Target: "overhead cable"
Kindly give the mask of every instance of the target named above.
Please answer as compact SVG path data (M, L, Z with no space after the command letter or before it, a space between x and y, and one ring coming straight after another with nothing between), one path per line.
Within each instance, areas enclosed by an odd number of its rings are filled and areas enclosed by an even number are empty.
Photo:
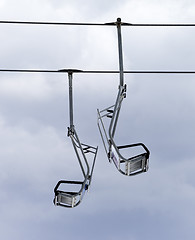
M16 21L2 20L1 19L0 24L14 24L33 25L55 25L64 26L68 25L73 26L116 26L117 22L103 23L89 23L85 22L80 23L76 22L50 22L32 21ZM121 26L125 26L140 27L194 27L195 25L195 23L154 23L156 24L150 23L132 23L120 22Z
M96 74L116 74L120 73L120 71L110 70L89 70L71 69L64 69L56 70L38 69L0 69L0 72L12 72L31 73L77 73ZM183 70L176 71L164 70L126 70L122 72L125 74L195 74L195 70L187 70L189 71Z

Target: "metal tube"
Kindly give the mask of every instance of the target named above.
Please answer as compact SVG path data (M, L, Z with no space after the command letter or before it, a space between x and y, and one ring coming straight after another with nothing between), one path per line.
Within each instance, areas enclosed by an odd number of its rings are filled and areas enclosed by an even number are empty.
M117 124L119 116L120 111L120 107L121 103L120 104L121 88L123 87L124 83L124 78L123 61L122 44L121 26L121 20L122 19L118 18L116 24L117 24L118 42L119 61L119 67L120 79L120 83L119 90L117 98L115 105L113 114L109 129L109 135L112 140L114 137Z
M72 142L76 155L80 166L84 177L85 180L86 178L86 174L80 158L77 148L77 146L74 139L72 135L70 136L72 141ZM79 148L83 154L82 149L80 142L78 142L79 146ZM74 130L74 135L76 133ZM77 138L76 140L78 140Z
M119 62L120 78L120 86L123 86L124 84L124 80L123 65L123 59L122 46L122 42L121 27L121 19L119 18L117 18L117 26L118 40L118 44L119 58Z
M120 112L122 100L124 99L121 99L121 94L122 90L120 88L116 103L115 110L114 109L115 114L113 114L114 124L113 128L112 129L112 137L114 138L115 133L117 124L118 122Z
M68 72L69 84L69 107L70 123L70 129L71 131L74 127L73 120L73 95L72 84L72 80L73 76L72 78L73 73L72 72Z
M112 118L110 123L109 130L109 136L111 139L111 141L114 137L115 133L118 120L121 106L120 98L121 96L121 87L120 87L117 97L114 109Z

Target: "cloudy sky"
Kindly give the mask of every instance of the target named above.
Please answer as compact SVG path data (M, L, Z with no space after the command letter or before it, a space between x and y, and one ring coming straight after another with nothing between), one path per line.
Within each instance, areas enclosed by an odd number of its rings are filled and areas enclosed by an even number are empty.
M69 139L67 137L67 128L69 124L68 107L68 86L66 74L10 73L0 73L0 222L0 231L2 240L23 239L35 240L40 239L106 239L110 240L121 239L137 240L148 239L194 239L195 233L195 184L194 171L195 167L194 146L195 132L194 128L195 114L194 75L145 75L125 75L125 81L128 86L127 98L124 100L117 132L117 143L124 144L143 142L151 150L150 167L147 173L133 177L125 177L118 172L113 164L109 164L103 149L96 122L96 109L111 106L115 101L119 80L117 75L74 74L74 115L76 128L82 142L99 147L98 155L90 191L77 208L69 209L53 206L53 189L59 179L75 179L80 176L80 170ZM0 68L25 69L51 69L74 68L86 70L118 70L117 36L115 27L57 26L7 25L0 24ZM135 23L195 23L195 3L191 0L122 0L118 1L86 0L57 1L51 0L0 0L0 20L75 22L93 22L102 23L115 21L120 16L124 22ZM126 70L195 70L195 52L194 48L195 28L122 27L123 38L124 66Z

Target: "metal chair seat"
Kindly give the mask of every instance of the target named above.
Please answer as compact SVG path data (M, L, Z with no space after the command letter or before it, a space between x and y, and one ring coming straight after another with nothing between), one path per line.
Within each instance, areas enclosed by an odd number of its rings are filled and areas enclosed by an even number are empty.
M149 156L149 151L146 146L142 143L139 143L135 144L119 146L115 146L113 144L110 148L110 152L108 155L110 159L111 160L112 160L119 171L123 174L129 176L140 174L140 173L145 172L148 170ZM129 158L126 158L121 154L120 149L136 147L137 147L139 146L143 147L143 148L145 152L142 153Z
M69 207L70 208L74 207L80 204L81 201L84 195L86 190L88 189L88 184L90 184L85 182L87 181L70 181L63 180L59 181L54 189L55 196L54 200L54 204L57 206ZM66 191L60 190L60 187L62 187L62 185L66 187L68 185L80 185L80 189L77 191Z

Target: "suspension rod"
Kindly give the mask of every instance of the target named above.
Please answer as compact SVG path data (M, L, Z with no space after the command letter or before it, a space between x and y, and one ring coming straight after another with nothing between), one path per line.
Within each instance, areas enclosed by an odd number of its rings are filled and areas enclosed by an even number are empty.
M69 85L69 107L70 123L70 130L74 130L73 117L73 96L72 83L73 73L71 72L68 73Z
M117 20L117 25L118 41L118 45L119 59L119 63L120 79L120 86L123 86L124 84L124 80L123 65L123 58L122 45L122 41L121 26L121 20L119 17Z

